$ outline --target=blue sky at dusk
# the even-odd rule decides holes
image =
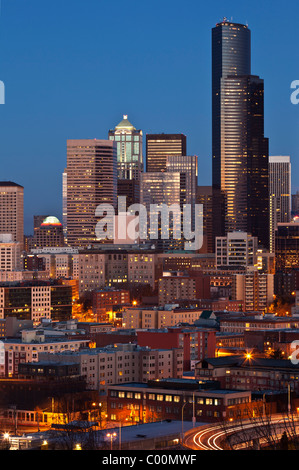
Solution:
[[[252,74],[258,75],[265,80],[265,136],[270,138],[270,155],[291,155],[293,192],[299,189],[299,107],[290,103],[290,83],[299,78],[298,27],[299,3],[294,1],[220,1],[204,2],[197,0],[108,1],[98,0],[1,0],[0,31],[0,79],[5,83],[6,103],[0,106],[0,132],[1,180],[10,180],[23,185],[25,189],[25,233],[32,232],[33,214],[51,214],[61,218],[61,176],[66,164],[66,140],[80,138],[107,138],[108,130],[115,127],[125,113],[136,128],[143,130],[144,134],[157,132],[174,133],[181,132],[187,135],[187,153],[199,156],[199,184],[211,184],[211,28],[225,16],[232,21],[249,24],[252,40]]]

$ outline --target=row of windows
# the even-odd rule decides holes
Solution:
[[[159,401],[172,402],[179,403],[181,400],[186,401],[189,403],[193,403],[193,397],[191,396],[187,397],[183,397],[179,395],[164,394],[152,393],[145,394],[138,392],[130,392],[111,390],[110,395],[111,397],[126,398],[133,398],[137,400],[145,399],[147,395],[148,400]],[[218,398],[200,397],[196,397],[195,401],[197,404],[208,405],[214,405],[218,406],[222,404],[222,399]],[[239,399],[243,401],[243,397]],[[248,400],[248,397],[244,397],[244,398]],[[237,400],[236,403],[240,403]]]

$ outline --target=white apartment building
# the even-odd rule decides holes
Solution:
[[[278,223],[288,223],[291,219],[291,163],[290,156],[269,156],[269,182],[270,204],[270,252],[275,252],[275,231]]]
[[[258,238],[251,235],[245,232],[231,232],[223,237],[216,237],[216,268],[219,268],[223,266],[238,267],[256,266],[257,262]]]

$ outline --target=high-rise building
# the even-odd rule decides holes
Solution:
[[[146,134],[146,172],[155,172],[166,171],[166,160],[167,156],[184,156],[187,154],[186,141],[186,136],[183,134]]]
[[[164,238],[162,244],[156,241],[157,247],[171,249],[183,248],[183,228],[184,218],[183,214],[184,208],[189,206],[190,212],[190,228],[193,232],[195,228],[195,210],[197,183],[198,167],[198,161],[197,156],[167,155],[165,158],[165,171],[147,172],[142,175],[141,184],[141,202],[146,208],[148,213],[153,218],[157,217],[159,226],[159,240],[163,239],[163,229],[164,225],[162,220],[154,211],[152,205],[165,205],[170,209],[170,205],[176,205],[179,209],[179,220],[175,218],[174,214],[169,210],[170,216],[169,220],[170,224],[170,239]],[[179,240],[174,231],[174,223],[181,225],[181,237]],[[150,230],[150,239],[154,233]]]
[[[214,253],[215,249],[215,243],[213,235],[213,190],[212,186],[197,186],[197,191],[196,204],[202,204],[203,208],[203,244],[200,250],[201,253]]]
[[[232,300],[240,300],[244,302],[244,311],[249,312],[265,312],[268,306],[273,302],[274,286],[274,274],[260,273],[256,270],[251,272],[234,274],[232,281]]]
[[[213,158],[212,162],[213,174],[213,186],[221,189],[221,170],[222,166],[221,149],[221,101],[222,95],[221,80],[227,76],[240,75],[250,75],[251,71],[251,33],[249,29],[246,25],[229,22],[225,19],[216,25],[212,30],[212,152]]]
[[[19,242],[21,251],[23,250],[24,242],[24,189],[21,185],[8,181],[2,181],[0,184],[0,233],[11,234],[14,241]]]
[[[292,215],[294,216],[298,216],[299,214],[299,191],[298,191],[294,194],[292,194]]]
[[[120,197],[126,197],[126,203],[127,209],[130,205],[135,204],[140,202],[140,179],[137,180],[133,179],[118,179],[117,182],[117,196]]]
[[[46,218],[50,216],[51,215],[48,214],[44,215],[35,215],[33,216],[34,232],[39,229],[41,224],[43,223]]]
[[[198,157],[195,155],[189,156],[185,156],[166,155],[166,172],[180,172],[181,190],[181,206],[184,204],[190,204],[193,208],[196,200],[197,181],[198,175]]]
[[[259,238],[259,243],[265,247],[269,248],[269,225],[268,160],[268,140],[264,136],[264,89],[263,80],[250,74],[250,31],[247,26],[229,22],[225,20],[212,29],[212,90],[213,182],[214,187],[223,191],[225,199],[225,233],[238,230],[251,233]]]
[[[288,223],[278,223],[275,232],[275,258],[276,272],[282,271],[283,272],[289,272],[295,269],[299,269],[299,222],[292,221]]]
[[[66,245],[67,243],[67,170],[65,169],[62,175],[62,220],[64,235]]]
[[[34,236],[32,242],[32,248],[55,247],[60,247],[64,246],[64,239],[63,226],[57,218],[53,216],[47,216],[42,222],[39,227],[35,227]]]
[[[109,140],[115,141],[117,146],[117,167],[118,179],[133,180],[139,180],[140,174],[143,170],[143,150],[142,146],[143,134],[142,130],[137,130],[130,122],[127,115],[123,115],[123,119],[113,130],[109,130],[108,135]]]
[[[289,156],[269,156],[269,182],[270,204],[270,251],[275,252],[275,230],[278,223],[288,223],[291,219],[291,164]]]
[[[68,246],[85,247],[91,244],[98,242],[97,237],[95,232],[97,223],[99,219],[95,215],[97,207],[101,204],[109,204],[115,208],[117,203],[117,152],[116,143],[109,140],[87,139],[78,140],[67,140],[67,234]]]
[[[154,243],[157,248],[172,249],[180,240],[175,240],[173,231],[174,223],[174,217],[173,213],[169,212],[169,218],[167,221],[163,221],[158,211],[154,206],[159,206],[163,204],[167,206],[176,205],[180,210],[181,193],[181,177],[180,172],[144,172],[141,177],[141,189],[140,193],[141,203],[146,208],[148,217],[148,235],[154,246]],[[169,227],[169,233],[165,232]],[[179,216],[181,219],[180,211],[179,212]]]

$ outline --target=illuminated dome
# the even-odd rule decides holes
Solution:
[[[127,115],[123,115],[123,119],[115,128],[115,130],[123,130],[121,129],[130,130],[136,130],[134,126],[129,122],[128,117]]]
[[[41,225],[41,226],[50,225],[57,225],[61,226],[61,224],[58,218],[54,216],[49,216],[45,218]]]

